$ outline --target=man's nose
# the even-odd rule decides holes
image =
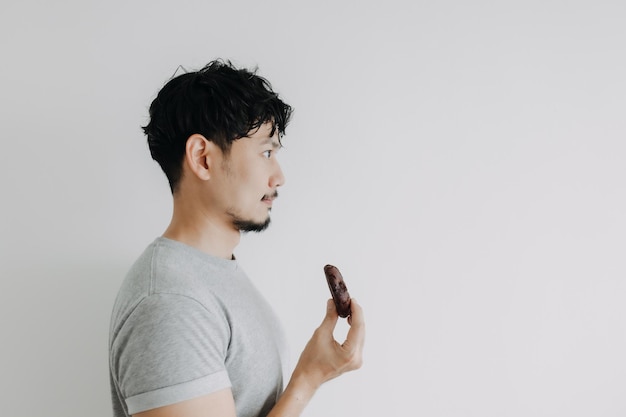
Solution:
[[[285,177],[279,163],[277,161],[276,163],[275,170],[274,172],[270,178],[270,187],[275,188],[284,185],[285,181]]]

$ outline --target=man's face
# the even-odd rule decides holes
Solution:
[[[285,180],[282,171],[276,158],[276,154],[280,148],[277,132],[271,137],[271,124],[265,123],[258,130],[249,132],[248,136],[234,141],[229,153],[222,161],[219,186],[226,215],[236,229],[244,232],[251,231],[259,232],[267,228],[270,222],[270,213],[273,201],[277,196],[277,188],[283,184]]]

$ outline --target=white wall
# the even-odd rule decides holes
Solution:
[[[321,269],[326,262],[340,266],[353,294],[366,309],[368,335],[364,368],[323,386],[304,416],[626,416],[626,188],[626,7],[623,1],[440,1],[334,2],[250,1],[244,2],[166,1],[11,1],[0,6],[1,85],[0,326],[0,388],[3,416],[110,415],[107,358],[108,319],[115,292],[129,264],[168,223],[171,205],[165,178],[150,158],[140,129],[154,94],[180,65],[194,69],[217,57],[229,58],[241,66],[257,66],[296,111],[281,156],[287,182],[273,212],[273,227],[264,234],[245,236],[236,255],[283,318],[295,358],[322,317],[327,293]]]

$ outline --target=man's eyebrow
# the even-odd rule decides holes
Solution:
[[[275,137],[267,137],[261,141],[261,145],[264,146],[268,144],[272,144],[272,146],[276,149],[280,148],[283,146],[282,145],[278,139],[275,139]]]

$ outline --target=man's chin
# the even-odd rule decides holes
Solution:
[[[241,232],[261,232],[268,228],[271,220],[269,216],[265,221],[261,222],[257,222],[248,220],[236,219],[233,221],[233,225]]]

